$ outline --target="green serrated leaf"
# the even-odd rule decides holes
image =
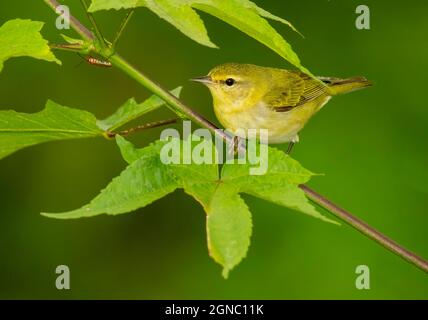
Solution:
[[[165,146],[165,154],[178,145],[181,151],[177,158],[177,163],[168,163],[168,167],[172,175],[174,175],[180,185],[186,192],[193,197],[206,209],[212,196],[217,187],[217,183],[219,179],[219,175],[218,166],[214,160],[211,164],[200,164],[190,163],[192,151],[198,151],[195,149],[196,143],[189,140],[184,141],[179,139],[174,138],[169,141],[157,142],[159,153]],[[130,142],[118,135],[116,141],[120,149],[122,156],[129,164],[143,157],[144,155],[144,149],[137,148]],[[213,159],[215,156],[215,149],[211,141],[205,141],[207,148],[211,149],[213,153]],[[185,164],[184,158],[188,160],[189,164]],[[161,160],[167,164],[168,159]],[[190,153],[184,151],[189,148]],[[159,157],[167,157],[160,154]]]
[[[91,4],[88,11],[92,12],[100,10],[117,9],[124,9],[140,7],[147,7],[160,18],[168,22],[190,38],[195,41],[203,45],[213,48],[218,48],[215,44],[211,42],[203,21],[192,7],[188,4],[186,0],[118,0],[120,1],[103,0],[99,1],[95,0]]]
[[[204,23],[195,10],[192,9],[190,5],[185,5],[185,1],[157,0],[146,0],[145,3],[146,7],[148,8],[160,17],[173,25],[179,30],[193,40],[203,45],[213,48],[218,48],[209,38]]]
[[[27,56],[60,64],[61,63],[54,55],[51,51],[47,41],[45,41],[40,33],[44,23],[42,22],[28,20],[16,19],[14,20],[9,20],[0,27],[0,71],[1,73],[5,61],[14,57],[18,57]]]
[[[106,130],[112,131],[137,118],[147,113],[152,111],[165,105],[165,101],[154,95],[142,103],[137,103],[134,98],[130,99],[121,106],[114,114],[103,120],[98,122],[98,126]],[[179,97],[182,89],[182,87],[179,87],[171,91],[174,96]]]
[[[190,184],[212,182],[218,181],[219,177],[218,166],[216,162],[216,150],[211,140],[206,140],[202,138],[199,142],[194,134],[191,139],[181,140],[174,138],[164,144],[166,148],[168,143],[174,146],[179,146],[181,152],[177,163],[170,163],[169,165],[174,172],[175,175],[183,181],[183,185]]]
[[[74,109],[62,106],[51,101],[48,101],[44,110],[40,112],[32,114],[20,113],[12,110],[0,111],[0,159],[16,151],[29,146],[49,141],[91,137],[100,136],[104,133],[96,124],[96,118],[90,113],[82,110]]]
[[[206,211],[210,201],[219,181],[219,168],[216,159],[217,155],[215,147],[212,142],[212,140],[204,140],[199,142],[194,134],[192,139],[182,140],[174,139],[169,143],[174,144],[179,144],[181,152],[179,164],[170,163],[170,166],[173,173],[180,182],[181,186],[187,194],[191,195],[194,199],[200,203]],[[196,157],[200,159],[197,164],[195,162]],[[201,163],[201,159],[205,159],[203,163]]]
[[[179,185],[169,171],[167,166],[163,165],[159,158],[159,144],[153,144],[141,150],[141,158],[133,162],[117,177],[95,198],[87,205],[79,209],[64,213],[55,214],[49,213],[42,213],[43,216],[59,219],[73,219],[85,217],[90,217],[102,214],[116,215],[132,211],[144,207],[174,191]]]
[[[215,46],[210,40],[203,22],[193,8],[203,11],[220,19],[240,30],[268,47],[306,74],[312,75],[301,63],[297,55],[289,44],[268,22],[265,18],[281,22],[289,26],[296,31],[292,24],[286,20],[274,15],[258,6],[250,0],[93,0],[89,10],[92,12],[99,10],[118,9],[126,8],[147,7],[159,16],[173,25],[187,36],[196,41],[204,45],[211,47]]]
[[[298,188],[299,184],[307,182],[313,174],[281,151],[273,148],[268,148],[269,165],[265,175],[250,175],[252,164],[224,164],[220,180],[218,166],[215,161],[217,155],[211,140],[196,141],[195,133],[192,138],[182,141],[176,137],[165,141],[158,141],[147,147],[139,149],[122,137],[117,136],[116,140],[123,156],[130,165],[116,178],[89,204],[80,209],[61,214],[44,214],[45,216],[62,219],[68,219],[95,216],[103,213],[116,214],[128,212],[145,206],[178,188],[182,188],[202,205],[207,215],[207,233],[209,252],[213,259],[223,267],[223,276],[227,277],[230,271],[245,257],[249,247],[252,228],[251,213],[239,194],[248,193],[275,203],[298,210],[328,222],[333,222],[319,214],[309,202],[302,191]],[[171,150],[178,150],[178,155],[171,154]],[[200,159],[213,160],[204,164]],[[201,158],[196,161],[197,154]]]
[[[207,232],[209,252],[212,258],[217,262],[223,266],[223,275],[226,279],[230,271],[245,257],[249,247],[252,230],[251,214],[246,204],[238,194],[234,186],[224,184],[220,184],[212,196],[210,203],[207,209]]]

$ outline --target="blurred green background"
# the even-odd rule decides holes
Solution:
[[[204,212],[197,203],[180,191],[137,212],[113,217],[106,216],[70,221],[50,220],[39,215],[40,211],[59,212],[80,207],[93,197],[126,166],[114,143],[103,139],[90,139],[45,144],[20,151],[0,162],[0,298],[20,298],[219,299],[428,299],[428,276],[395,256],[346,225],[334,226],[278,206],[246,196],[254,221],[252,243],[248,255],[226,280],[222,279],[220,267],[209,258],[206,246]],[[428,66],[428,2],[412,0],[407,2],[375,1],[255,0],[257,4],[275,14],[288,19],[305,35],[305,40],[282,25],[273,23],[285,38],[290,41],[306,67],[318,75],[344,77],[362,75],[376,82],[373,88],[333,99],[306,127],[294,152],[294,157],[310,170],[326,174],[315,178],[309,185],[423,257],[428,257],[428,202],[427,171],[428,107],[424,96]],[[119,51],[142,70],[168,88],[184,85],[182,99],[213,121],[210,93],[202,86],[188,82],[189,78],[206,74],[213,66],[225,62],[245,62],[268,66],[290,68],[289,64],[254,40],[213,17],[201,13],[213,41],[220,46],[219,50],[206,48],[190,40],[146,9],[139,9],[120,43]],[[63,66],[27,58],[14,59],[7,62],[0,76],[0,108],[29,112],[40,111],[48,98],[63,105],[90,110],[100,118],[107,116],[129,97],[136,97],[140,102],[151,94],[117,70],[98,68],[85,64],[76,54],[57,52]],[[41,1],[0,1],[0,24],[17,17],[45,21],[44,36],[52,42],[62,42],[54,25],[56,15]],[[108,11],[95,14],[106,35],[113,35],[125,12]],[[360,31],[355,28],[355,10],[358,4],[367,4],[371,10],[371,31]],[[55,268],[62,263],[71,268],[71,291],[58,291],[55,287]],[[371,269],[371,290],[355,289],[355,267],[363,263]],[[142,146],[159,137],[159,129],[134,137],[133,141]],[[73,14],[87,22],[77,0],[63,1],[70,6]],[[147,115],[146,121],[172,116],[166,109]]]

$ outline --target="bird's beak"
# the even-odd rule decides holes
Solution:
[[[199,77],[191,79],[190,80],[195,82],[199,82],[205,84],[211,84],[213,82],[211,77],[209,76],[202,76],[204,77]]]

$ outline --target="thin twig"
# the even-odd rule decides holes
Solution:
[[[94,40],[94,36],[91,31],[86,28],[81,22],[72,15],[70,15],[70,24],[73,29],[82,36],[85,40],[92,41]],[[61,5],[58,1],[54,0],[44,0],[44,2],[54,10],[58,15],[57,8],[57,7]]]
[[[83,6],[89,20],[95,32],[97,38],[101,45],[103,49],[107,48],[108,46],[102,33],[97,23],[92,14],[92,13],[89,12],[88,9],[89,8],[86,2],[86,0],[80,0],[82,5]]]
[[[300,187],[313,202],[324,208],[337,217],[353,227],[369,238],[380,244],[398,256],[416,266],[422,270],[428,273],[428,262],[398,244],[353,215],[334,204],[305,185],[300,185]],[[218,135],[225,140],[231,143],[234,139],[216,127],[216,126],[190,108],[158,84],[149,78],[130,64],[118,54],[114,54],[110,59],[113,64],[131,77],[143,86],[166,102],[169,107],[179,116],[188,118]],[[71,17],[71,26],[85,38],[88,38],[92,33],[73,17]],[[59,4],[54,0],[43,0],[47,3],[54,9]]]
[[[391,239],[381,233],[360,219],[343,209],[339,207],[330,201],[305,185],[301,185],[299,186],[311,200],[322,207],[340,219],[353,227],[363,234],[380,244],[397,255],[405,259],[418,267],[428,273],[428,261],[427,261],[406,249]]]
[[[127,136],[133,133],[146,130],[163,126],[176,123],[178,119],[176,118],[172,118],[174,119],[169,119],[152,122],[141,125],[125,130],[118,132],[108,132],[107,135],[109,138],[113,138],[117,135],[123,136]]]
[[[118,42],[124,31],[133,14],[134,14],[134,9],[130,10],[122,21],[122,22],[120,26],[113,42],[112,45],[113,50],[115,50],[116,47]]]

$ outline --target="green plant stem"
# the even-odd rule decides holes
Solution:
[[[354,216],[350,213],[334,204],[329,200],[320,195],[306,185],[299,185],[301,189],[311,201],[324,208],[336,217],[353,227],[372,240],[378,243],[398,256],[424,271],[428,273],[428,262],[405,248]],[[113,65],[121,70],[167,103],[172,110],[181,117],[186,117],[195,122],[201,126],[206,128],[218,135],[225,140],[231,142],[231,137],[222,131],[218,130],[216,126],[194,111],[158,84],[139,71],[119,55],[115,54],[109,58]],[[86,39],[93,39],[93,34],[72,16],[70,20],[75,22],[70,25]],[[58,4],[56,0],[43,0],[54,9]]]

